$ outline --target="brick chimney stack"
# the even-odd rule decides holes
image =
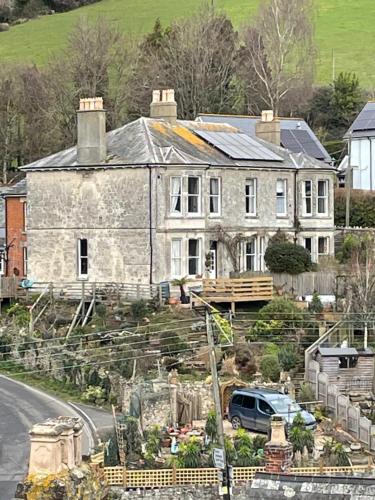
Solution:
[[[150,106],[150,117],[156,119],[163,119],[173,125],[177,124],[176,123],[177,117],[177,105],[175,101],[174,93],[174,89],[169,89],[165,90],[154,90],[152,96],[152,102]]]
[[[281,140],[281,132],[280,123],[279,119],[275,118],[272,110],[262,110],[261,120],[256,122],[256,136],[264,140],[280,146]]]
[[[281,473],[287,473],[292,466],[293,450],[292,444],[286,439],[285,430],[285,423],[282,416],[278,415],[273,415],[271,418],[271,440],[265,444],[265,472],[278,474]]]
[[[107,154],[106,139],[106,113],[103,107],[103,100],[100,96],[94,98],[80,99],[80,106],[77,112],[77,149],[78,163],[84,165],[95,165],[105,162]]]

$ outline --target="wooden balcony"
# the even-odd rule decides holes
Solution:
[[[235,312],[235,302],[270,301],[273,297],[273,278],[268,276],[266,277],[238,278],[231,279],[231,278],[203,279],[203,298],[208,302],[230,302],[232,311]]]

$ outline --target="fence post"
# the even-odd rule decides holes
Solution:
[[[139,282],[136,286],[136,295],[138,301],[140,298],[140,285]]]
[[[176,465],[177,464],[173,463],[172,468],[172,484],[174,487],[177,483],[177,479],[176,475],[177,477],[176,470]]]
[[[162,288],[160,284],[156,286],[158,286],[158,291],[159,303],[159,307],[161,307],[163,302],[162,292]],[[151,291],[152,293],[152,290]]]
[[[81,302],[82,300],[81,318],[81,323],[83,323],[85,316],[85,283],[86,282],[82,281]]]
[[[120,305],[120,284],[118,283],[116,283],[116,288],[117,300],[117,304],[119,308]]]
[[[49,285],[50,299],[52,305],[54,302],[53,288],[53,284],[52,281]]]
[[[127,473],[126,466],[124,466],[123,469],[123,486],[126,487],[127,479]]]

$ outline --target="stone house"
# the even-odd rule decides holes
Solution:
[[[28,204],[27,234],[28,240],[28,276],[38,282],[78,282],[156,283],[182,276],[198,279],[204,275],[212,277],[227,277],[233,269],[226,247],[218,238],[218,225],[230,235],[241,233],[244,237],[238,255],[240,270],[265,270],[264,255],[269,239],[279,228],[310,251],[314,260],[334,252],[334,234],[333,192],[335,173],[331,166],[301,153],[295,154],[267,140],[280,143],[280,122],[269,112],[264,112],[256,126],[258,138],[251,138],[231,125],[178,120],[173,90],[154,91],[149,118],[142,117],[106,134],[105,129],[105,111],[100,98],[81,100],[77,115],[78,129],[78,145],[22,167],[27,176]]]

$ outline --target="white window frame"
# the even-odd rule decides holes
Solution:
[[[245,208],[247,216],[256,216],[257,212],[257,178],[250,178],[246,179],[245,188]]]
[[[219,177],[210,177],[209,180],[209,211],[210,215],[215,216],[220,216],[221,214],[221,178]],[[212,193],[211,186],[211,181],[217,181],[217,194]],[[212,200],[217,200],[217,211],[212,211],[211,208],[211,201],[214,201]]]
[[[257,241],[256,237],[253,237],[246,241],[245,242],[244,248],[245,252],[244,258],[245,262],[245,271],[256,271],[257,269]],[[252,264],[252,269],[249,268],[247,264],[249,256],[252,260],[253,266]],[[248,245],[249,245],[252,244],[253,246],[253,250],[252,252],[248,252]]]
[[[0,276],[2,276],[6,273],[5,272],[6,256],[5,249],[0,253]]]
[[[325,256],[329,255],[330,249],[330,238],[327,236],[318,236],[317,241],[317,251],[318,261],[321,256]],[[326,250],[324,253],[320,253],[319,246],[319,241],[320,239],[324,239],[326,242]]]
[[[27,248],[25,245],[23,248],[23,274],[26,278],[28,271],[28,257]]]
[[[79,238],[77,241],[77,256],[78,274],[78,278],[81,279],[87,279],[88,277],[89,261],[88,252],[89,254],[88,247],[88,242],[87,238]],[[87,256],[81,255],[81,243],[82,241],[86,241],[87,251]],[[82,266],[83,260],[87,260],[87,273],[82,273]]]
[[[187,214],[190,216],[197,216],[201,214],[201,178],[200,176],[192,175],[188,175],[187,178],[186,197],[187,195]],[[191,179],[192,178],[197,179],[198,181],[198,193],[196,194],[189,194],[189,179]],[[189,202],[190,198],[196,198],[197,200],[197,211],[193,212],[189,211]]]
[[[182,239],[180,238],[175,238],[171,240],[171,274],[172,278],[180,278],[182,275]],[[178,244],[179,250],[179,255],[178,256],[174,256],[174,245]],[[177,268],[178,265],[178,270]]]
[[[182,177],[180,176],[171,176],[170,179],[170,214],[177,215],[181,215],[182,213]],[[175,194],[173,191],[174,180],[178,180],[179,184],[179,194]],[[175,206],[175,199],[179,199],[180,201],[180,209],[176,211],[173,207]]]
[[[276,182],[276,216],[286,216],[287,214],[287,179],[278,178]],[[278,211],[278,202],[279,200],[283,200],[283,211]],[[282,193],[279,189],[279,183],[282,183],[283,188]],[[278,196],[279,191],[280,192],[284,195]]]
[[[201,269],[202,271],[201,252],[201,240],[198,238],[189,238],[187,241],[187,275],[193,277],[197,276],[202,274]],[[191,256],[189,250],[189,242],[191,241],[197,241],[197,256]],[[190,260],[192,259],[196,260],[197,264],[197,272],[193,274],[190,274]]]
[[[328,215],[329,187],[329,181],[326,179],[319,179],[317,183],[317,214],[320,215]],[[325,194],[323,195],[319,195],[319,184],[322,182],[325,187]],[[324,207],[324,211],[320,211],[319,208],[319,201],[323,199]]]
[[[312,216],[312,199],[313,201],[312,192],[313,183],[311,179],[307,179],[303,181],[302,182],[302,212],[303,216]],[[306,188],[306,183],[310,183],[310,193],[308,196]],[[310,203],[310,209],[308,212],[307,207],[307,203],[308,199]]]

